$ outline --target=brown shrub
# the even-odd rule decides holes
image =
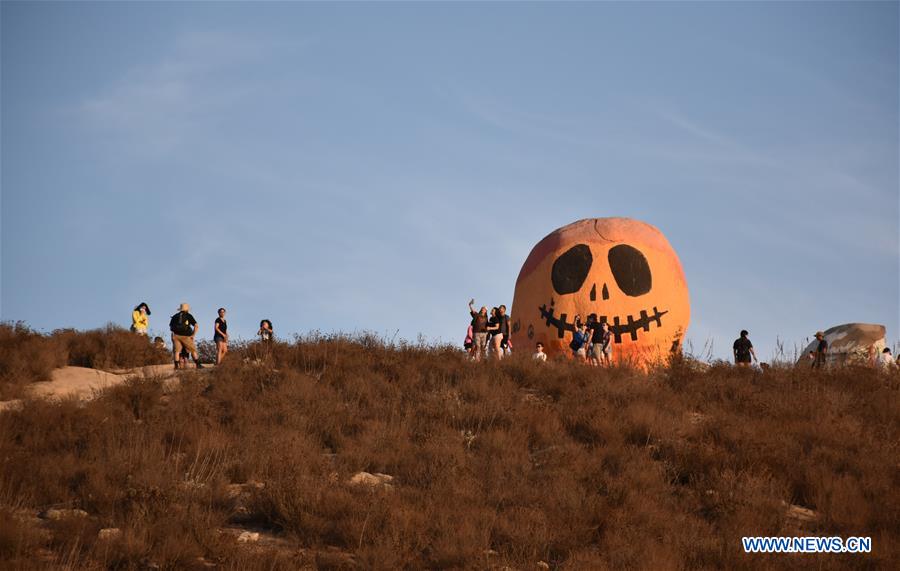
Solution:
[[[58,565],[79,568],[199,568],[210,562],[231,569],[492,569],[507,566],[532,570],[542,560],[553,569],[615,569],[896,568],[900,563],[900,473],[896,462],[900,437],[900,394],[896,380],[863,368],[822,372],[773,369],[765,375],[719,366],[701,372],[682,362],[648,375],[624,369],[599,370],[567,363],[541,365],[524,358],[475,365],[450,348],[387,345],[369,336],[356,340],[339,337],[236,346],[224,364],[212,371],[183,373],[181,386],[168,394],[160,381],[148,378],[112,388],[91,402],[26,402],[23,409],[0,414],[0,567],[20,567],[44,553]],[[876,552],[857,556],[744,555],[741,535],[871,535]],[[49,507],[80,508],[91,514],[85,519],[27,527],[4,524],[11,512],[34,514]],[[349,485],[348,480],[359,471],[393,475],[392,488]],[[798,525],[786,515],[789,503],[816,510],[817,520]],[[263,532],[260,544],[237,544],[227,527]],[[100,542],[97,529],[120,527],[120,537]],[[86,352],[91,355],[117,355],[108,342]]]
[[[169,358],[166,352],[158,350],[150,344],[147,338],[112,325],[92,331],[58,330],[49,335],[35,332],[22,323],[8,324],[0,322],[0,400],[7,400],[24,396],[29,383],[49,380],[53,369],[69,365],[109,370],[124,369],[168,362]]]
[[[102,329],[80,332],[72,330],[58,330],[53,333],[53,337],[59,340],[66,350],[68,356],[67,361],[69,365],[109,370],[131,368],[168,362],[169,357],[167,353],[154,347],[145,336],[134,334],[117,326],[109,325]]]
[[[29,383],[40,381],[49,380],[51,370],[66,365],[66,354],[62,349],[58,341],[33,331],[21,322],[13,324],[0,323],[0,401],[20,397]]]

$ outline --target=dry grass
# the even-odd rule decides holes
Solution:
[[[8,324],[0,323],[0,400],[6,400],[20,396],[28,383],[39,381],[48,380],[52,369],[66,365],[66,353],[60,350],[59,344],[53,339],[30,330],[24,323]]]
[[[68,365],[110,370],[165,363],[171,360],[167,353],[155,349],[146,338],[112,325],[92,331],[58,330],[47,336],[33,331],[22,323],[0,323],[0,401],[24,396],[28,384],[48,380],[53,369]]]
[[[376,339],[319,338],[263,349],[258,343],[236,348],[224,365],[209,373],[185,372],[181,388],[169,394],[154,379],[130,382],[86,403],[28,401],[24,409],[0,414],[0,568],[150,569],[220,568],[231,569],[536,569],[540,560],[553,569],[900,569],[900,380],[868,369],[846,369],[818,374],[787,368],[761,375],[720,365],[701,371],[684,362],[646,374],[623,369],[597,370],[565,363],[541,366],[526,359],[473,365],[451,348],[387,347]],[[742,535],[798,535],[872,536],[874,553],[863,555],[744,555],[740,540]],[[393,475],[393,489],[350,486],[347,479],[360,471]],[[34,515],[51,507],[83,509],[89,517],[38,523]],[[800,527],[786,515],[786,503],[814,509],[819,518]],[[263,531],[264,541],[241,545],[227,529]],[[99,528],[120,527],[121,537],[100,541]]]

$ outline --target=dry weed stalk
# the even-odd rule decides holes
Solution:
[[[900,379],[868,368],[846,368],[817,372],[780,365],[763,374],[714,362],[700,366],[689,357],[645,373],[622,367],[600,370],[568,363],[538,364],[524,357],[475,365],[453,348],[397,343],[366,334],[356,338],[334,335],[271,344],[262,359],[258,344],[239,345],[220,368],[204,373],[187,372],[167,395],[160,380],[138,379],[110,389],[88,403],[26,401],[22,410],[0,413],[0,567],[196,569],[211,564],[234,569],[355,568],[366,569],[528,569],[543,561],[550,569],[769,568],[798,565],[823,569],[900,567],[900,488],[896,460],[900,455]],[[741,535],[872,535],[876,551],[866,556],[807,556],[803,559],[743,554]],[[85,510],[90,516],[70,521],[37,521],[35,513],[54,505]],[[391,474],[391,487],[349,485],[358,472]],[[260,533],[257,543],[237,543],[234,529]],[[99,529],[120,528],[100,541]],[[17,521],[9,513],[31,514]]]

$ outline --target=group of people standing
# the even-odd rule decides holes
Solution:
[[[499,360],[512,351],[510,336],[509,316],[505,304],[492,308],[489,315],[487,308],[483,306],[476,312],[474,305],[474,298],[468,304],[471,320],[464,343],[464,347],[473,360],[479,361],[486,357],[489,349],[491,355],[494,359]]]
[[[468,304],[471,320],[464,343],[464,348],[473,360],[480,361],[489,355],[498,361],[512,352],[512,343],[510,337],[510,318],[505,305],[497,306],[488,311],[486,306],[482,306],[479,310],[475,311],[474,298]],[[583,323],[580,316],[575,317],[576,330],[570,347],[576,360],[596,366],[610,365],[612,352],[612,336],[608,323],[599,321],[592,315]],[[546,362],[547,356],[543,349],[543,344],[539,342],[536,346],[533,359]]]
[[[169,326],[171,334],[174,365],[176,369],[185,367],[189,356],[194,362],[197,369],[203,368],[196,347],[195,338],[199,328],[198,322],[190,312],[190,305],[182,302],[177,313],[171,316]],[[221,363],[228,351],[229,334],[225,308],[219,308],[213,326],[214,334],[213,339],[216,346],[216,364]],[[133,309],[131,332],[147,336],[149,329],[149,317],[151,313],[148,303],[142,302]],[[274,340],[274,332],[272,322],[268,319],[262,319],[257,335],[263,343],[269,343]],[[155,337],[154,344],[159,347],[164,348],[165,344],[161,337]]]
[[[587,322],[583,322],[580,315],[576,315],[574,319],[575,330],[570,347],[576,360],[594,366],[609,366],[611,362],[612,350],[612,335],[608,323],[598,320],[595,315],[589,315]]]
[[[473,360],[480,361],[489,355],[498,360],[511,353],[510,320],[505,304],[492,308],[489,313],[484,305],[476,312],[474,304],[476,300],[471,299],[468,305],[471,318],[464,344],[465,349]],[[575,330],[569,346],[575,360],[595,366],[610,366],[612,353],[612,333],[608,324],[592,315],[584,323],[580,315],[574,317]],[[171,317],[169,326],[171,333],[173,358],[176,368],[186,367],[188,357],[192,358],[197,368],[202,368],[197,351],[195,339],[199,326],[187,303],[181,303],[177,313]],[[216,364],[220,364],[228,352],[229,334],[225,308],[219,308],[213,326],[216,349]],[[733,344],[734,363],[738,366],[749,367],[754,362],[759,363],[747,330],[743,330]],[[808,356],[812,368],[818,369],[826,366],[829,347],[822,330],[815,333],[817,343]],[[148,336],[150,309],[147,303],[141,302],[133,309],[131,332]],[[269,344],[274,338],[273,324],[269,319],[262,319],[257,334],[263,343]],[[875,359],[875,364],[884,367],[900,366],[900,357],[895,361],[889,348],[885,348]],[[546,361],[547,357],[542,344],[538,342],[533,356],[535,360]],[[153,343],[159,347],[165,348],[163,338],[156,337]]]

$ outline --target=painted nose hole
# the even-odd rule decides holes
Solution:
[[[609,298],[609,292],[606,284],[605,283],[602,289],[602,299],[604,300],[608,300]],[[592,295],[592,300],[596,297]],[[592,294],[594,293],[592,289]]]
[[[591,289],[590,294],[589,296],[591,301],[595,301],[596,299],[596,284],[594,284]]]

